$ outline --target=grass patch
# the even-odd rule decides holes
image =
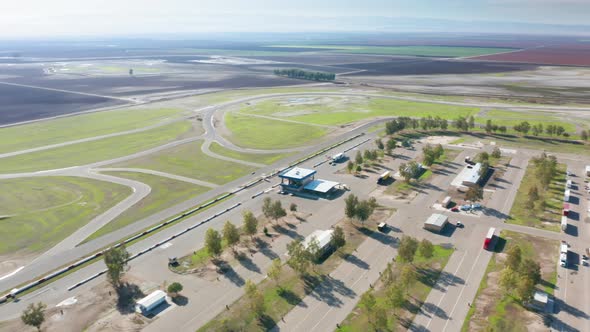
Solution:
[[[531,317],[523,306],[511,296],[505,295],[499,284],[500,271],[505,267],[505,253],[495,253],[487,267],[485,275],[481,282],[475,299],[462,326],[462,331],[482,330],[499,331],[523,331],[530,330],[533,320],[542,318],[537,316]],[[559,241],[503,230],[500,236],[508,242],[504,250],[505,251],[512,246],[519,245],[522,251],[522,259],[530,258],[541,263],[541,283],[535,287],[552,293],[555,286],[557,269],[555,262],[557,260]],[[540,322],[532,326],[538,327]]]
[[[538,185],[537,178],[534,171],[534,165],[530,161],[523,179],[518,189],[516,197],[510,212],[510,217],[506,222],[558,232],[560,231],[561,212],[565,185],[565,178],[566,164],[558,164],[557,168],[558,170],[556,175],[552,180],[548,188],[542,198],[545,203],[545,208],[541,211],[536,208],[536,212],[533,215],[529,210],[525,208],[529,190],[533,185]]]
[[[388,318],[388,330],[405,330],[416,314],[435,284],[454,250],[451,248],[446,248],[436,245],[432,258],[425,258],[416,254],[414,264],[419,276],[417,282],[411,285],[407,290],[408,296],[405,305],[396,312],[388,303],[386,294],[387,286],[382,278],[377,282],[373,290],[378,305],[382,305],[386,309]],[[358,304],[342,323],[340,328],[336,330],[340,332],[347,331],[351,332],[356,331],[368,331],[370,324],[366,313]],[[406,263],[396,262],[392,262],[392,273],[396,276]]]
[[[340,125],[347,124],[361,120],[381,116],[408,116],[415,117],[438,116],[445,119],[454,119],[461,116],[475,115],[479,110],[479,108],[460,106],[382,98],[340,97],[330,97],[326,100],[322,97],[313,98],[307,100],[291,102],[292,98],[284,98],[265,100],[245,107],[240,110],[241,113],[246,113],[264,115],[270,115],[275,117],[314,124],[327,125]],[[297,98],[301,100],[310,98]]]
[[[217,154],[235,159],[264,164],[269,165],[289,156],[293,154],[290,153],[276,154],[266,154],[244,153],[232,150],[225,148],[216,142],[212,142],[210,146],[211,151]]]
[[[263,293],[267,310],[265,316],[259,320],[250,312],[248,299],[244,295],[231,305],[228,310],[222,312],[197,331],[219,331],[223,330],[240,331],[250,331],[271,330],[281,318],[294,308],[300,301],[322,282],[328,282],[327,275],[341,264],[342,260],[353,253],[356,248],[372,233],[378,223],[388,218],[394,211],[390,209],[380,208],[365,224],[366,228],[357,228],[348,221],[344,219],[337,224],[344,229],[346,236],[346,245],[326,259],[323,263],[316,266],[315,271],[311,271],[308,276],[300,278],[288,265],[284,265],[278,287],[273,280],[267,278],[258,285],[258,289]]]
[[[175,174],[219,184],[226,183],[239,178],[254,171],[255,167],[227,161],[211,157],[203,153],[201,149],[202,141],[196,141],[183,144],[152,154],[108,166],[117,167],[125,167],[149,169]]]
[[[513,126],[522,122],[526,121],[533,125],[541,124],[545,127],[550,124],[553,125],[563,126],[566,132],[572,134],[576,133],[576,125],[573,123],[561,121],[558,117],[541,112],[516,112],[501,110],[490,110],[483,116],[474,118],[476,122],[484,125],[487,120],[492,120],[492,123],[501,126],[507,126],[511,131]]]
[[[37,177],[33,178],[11,179],[0,181],[0,205],[2,209],[0,214],[10,216],[0,220],[0,254],[12,253],[19,250],[24,250],[28,252],[39,252],[49,248],[67,237],[81,227],[131,194],[131,189],[125,186],[97,180],[74,177]]]
[[[0,163],[0,173],[7,173],[28,172],[51,169],[56,169],[79,165],[83,165],[124,156],[152,148],[177,139],[191,130],[191,123],[187,121],[183,121],[142,132],[104,139],[85,143],[81,143],[53,149],[30,153],[2,159],[2,163]]]
[[[150,194],[84,240],[86,242],[117,230],[144,218],[177,204],[193,198],[209,190],[208,188],[185,182],[149,174],[129,172],[103,172],[106,174],[138,181],[146,184],[150,186],[151,190]]]
[[[318,139],[327,134],[327,129],[302,124],[279,121],[264,118],[260,118],[239,114],[227,113],[225,119],[227,127],[232,133],[229,139],[236,144],[241,146],[262,149],[276,149],[297,147]]]
[[[15,151],[60,143],[68,141],[91,137],[146,127],[167,119],[178,117],[182,111],[177,109],[126,109],[91,113],[38,122],[0,129],[0,153]]]
[[[512,51],[517,50],[510,48],[482,47],[428,46],[359,46],[337,45],[324,45],[309,44],[305,45],[270,45],[269,48],[292,48],[316,50],[323,50],[340,53],[365,54],[388,55],[408,55],[434,57],[455,57],[476,56],[488,54]]]

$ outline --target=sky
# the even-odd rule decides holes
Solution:
[[[590,10],[590,0],[1,0],[0,5],[0,37],[16,38],[25,37],[102,35],[121,35],[226,32],[291,32],[320,31],[390,31],[396,29],[395,20],[400,18],[409,19],[414,18],[461,21],[506,21],[524,23],[583,25],[589,24]],[[427,20],[417,20],[418,28],[429,25]]]

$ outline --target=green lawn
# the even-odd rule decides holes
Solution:
[[[197,141],[180,145],[151,154],[146,156],[111,165],[108,167],[120,167],[141,168],[155,170],[189,177],[219,184],[223,184],[239,178],[250,173],[257,168],[245,165],[214,158],[204,154],[201,150],[202,141]]]
[[[496,331],[528,331],[527,323],[531,320],[531,316],[523,306],[514,298],[504,293],[499,284],[499,276],[505,265],[505,254],[495,253],[488,265],[484,276],[481,282],[475,299],[462,326],[464,332],[477,330]],[[535,288],[547,291],[550,295],[554,293],[556,278],[559,241],[504,230],[501,234],[502,239],[506,240],[505,252],[512,246],[518,245],[521,249],[521,255],[522,259],[530,258],[540,263],[541,267],[541,283],[537,284]]]
[[[501,110],[489,110],[484,116],[476,117],[475,121],[480,124],[484,125],[487,120],[492,120],[493,124],[506,126],[510,129],[515,125],[520,123],[526,121],[533,125],[542,124],[545,128],[548,124],[563,126],[566,132],[572,134],[576,133],[576,124],[569,122],[562,121],[556,116],[541,112],[516,112]]]
[[[290,153],[278,154],[262,154],[248,153],[244,153],[229,149],[225,148],[216,142],[212,142],[210,146],[211,151],[217,154],[235,159],[258,163],[269,165],[275,162],[287,157],[291,155]]]
[[[119,110],[91,113],[39,122],[12,127],[0,128],[0,153],[15,151],[54,144],[69,141],[113,133],[145,127],[159,122],[166,119],[178,117],[182,111],[177,109],[125,109]]]
[[[7,173],[28,172],[51,169],[56,169],[87,164],[104,160],[107,160],[128,155],[159,146],[166,143],[177,139],[191,130],[191,124],[187,121],[183,121],[142,132],[71,145],[63,147],[15,156],[7,158],[3,158],[0,164],[0,173]]]
[[[558,164],[558,171],[544,196],[545,208],[541,210],[537,208],[534,214],[524,207],[528,197],[528,193],[531,186],[536,185],[540,188],[534,170],[534,166],[531,161],[528,166],[524,177],[518,189],[516,197],[510,212],[510,217],[506,222],[516,224],[559,232],[565,187],[565,178],[566,164]]]
[[[146,184],[151,187],[151,191],[149,195],[100,229],[85,240],[88,241],[117,230],[144,218],[177,204],[196,197],[210,189],[208,188],[189,183],[149,174],[129,172],[103,172],[106,174],[138,181]]]
[[[435,57],[457,57],[474,56],[511,51],[515,51],[516,49],[507,48],[483,47],[465,47],[443,46],[364,46],[332,45],[322,45],[308,44],[306,45],[271,45],[267,47],[284,48],[300,48],[317,49],[342,53],[368,54],[389,55],[409,55]]]
[[[265,115],[313,124],[328,125],[339,125],[346,124],[369,118],[381,116],[406,116],[417,117],[438,116],[445,119],[455,119],[460,116],[466,116],[478,114],[479,108],[432,103],[380,98],[337,97],[329,96],[327,101],[318,96],[313,98],[309,101],[298,103],[296,99],[304,99],[295,97],[266,100],[241,108],[240,113]]]
[[[225,117],[226,126],[232,133],[229,139],[235,144],[246,147],[262,149],[277,149],[297,147],[304,145],[320,138],[327,134],[327,129],[303,124],[292,123],[231,113],[227,113]]]
[[[414,259],[414,264],[419,276],[417,282],[407,289],[408,296],[405,305],[396,312],[387,302],[387,287],[381,279],[376,283],[373,291],[375,296],[377,305],[382,305],[386,309],[388,318],[388,331],[405,330],[403,324],[412,321],[420,305],[427,297],[449,259],[454,250],[450,248],[444,248],[438,245],[433,248],[435,248],[433,257],[429,258],[424,258],[417,254]],[[366,312],[357,305],[336,330],[337,332],[361,332],[368,331],[370,326]],[[396,262],[392,264],[393,275],[400,271],[405,263]]]
[[[0,215],[9,216],[0,220],[0,255],[22,250],[26,252],[37,252],[48,249],[71,234],[85,224],[131,194],[131,188],[112,183],[77,177],[36,177],[34,178],[10,179],[0,181]]]

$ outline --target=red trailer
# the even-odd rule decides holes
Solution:
[[[484,241],[484,246],[482,247],[486,250],[490,250],[490,251],[494,249],[494,240],[493,242],[495,235],[495,228],[491,227],[489,230]]]
[[[570,211],[570,205],[568,203],[564,203],[563,208],[563,216],[568,216]]]

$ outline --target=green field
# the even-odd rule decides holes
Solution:
[[[297,103],[298,99],[304,100],[304,98],[284,98],[267,100],[241,108],[240,113],[256,114],[269,116],[313,124],[326,125],[342,125],[365,119],[382,116],[406,116],[415,117],[438,116],[445,119],[455,119],[460,116],[466,116],[478,114],[479,108],[422,102],[407,101],[403,100],[379,98],[331,97],[316,97],[302,103]]]
[[[340,53],[366,54],[387,55],[408,55],[432,57],[456,57],[475,56],[512,51],[517,49],[506,48],[484,47],[464,47],[442,46],[364,46],[332,45],[321,45],[309,44],[307,45],[272,45],[267,47],[282,48],[307,48],[311,50],[323,50]]]
[[[0,215],[5,216],[0,222],[0,255],[20,251],[27,252],[38,252],[49,248],[68,236],[85,224],[131,194],[131,188],[112,183],[83,178],[71,177],[37,177],[33,178],[0,180]]]
[[[197,141],[180,145],[145,156],[127,161],[111,165],[108,167],[124,167],[150,169],[189,177],[219,184],[223,184],[239,178],[250,173],[257,168],[249,166],[214,158],[204,154],[201,150],[202,141]]]
[[[537,184],[537,179],[534,170],[534,166],[531,161],[528,166],[524,177],[518,189],[516,197],[510,212],[510,217],[506,222],[559,232],[564,192],[565,190],[565,178],[566,164],[558,164],[557,168],[558,170],[557,174],[553,179],[543,198],[545,207],[541,209],[537,208],[536,213],[532,215],[529,210],[525,208],[525,203],[528,198],[528,194],[530,187]]]
[[[85,138],[125,131],[144,127],[155,124],[166,119],[177,118],[182,111],[177,109],[124,109],[120,110],[90,113],[56,119],[0,129],[0,153],[15,151],[65,142]]]
[[[188,133],[191,129],[191,123],[187,121],[182,121],[146,131],[109,138],[36,152],[1,159],[0,168],[0,173],[7,173],[28,172],[77,166],[124,156],[159,146],[168,142],[173,141]]]
[[[499,277],[505,265],[506,255],[495,253],[488,265],[484,276],[481,282],[475,299],[462,326],[462,331],[526,331],[531,329],[527,325],[537,314],[531,315],[517,299],[504,293],[499,284]],[[518,245],[521,249],[522,260],[529,258],[539,262],[541,267],[541,282],[536,285],[537,289],[553,294],[556,280],[556,272],[559,241],[504,230],[500,237],[506,240],[506,248],[502,251],[506,252],[511,246]]]
[[[303,124],[292,123],[231,113],[227,113],[225,117],[225,121],[227,128],[233,133],[229,138],[234,144],[245,147],[261,149],[280,149],[296,147],[304,145],[320,138],[327,134],[327,129],[317,127]]]
[[[212,142],[210,146],[210,150],[215,153],[223,156],[235,159],[264,164],[269,165],[275,162],[287,157],[291,155],[290,153],[276,154],[262,154],[248,153],[244,153],[229,149],[225,148],[216,142]]]
[[[149,195],[90,236],[86,241],[94,239],[119,229],[158,212],[195,197],[206,192],[209,188],[204,187],[193,184],[153,175],[149,174],[130,172],[103,172],[106,174],[138,181],[146,184],[151,187],[151,191]]]

